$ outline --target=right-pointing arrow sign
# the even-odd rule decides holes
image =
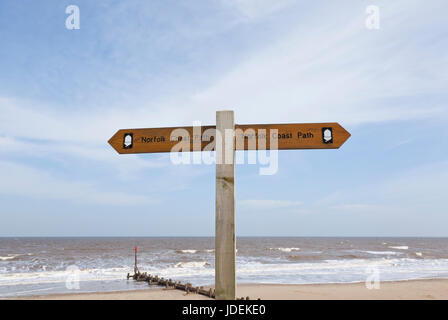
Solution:
[[[350,133],[337,123],[309,123],[305,124],[266,124],[244,125],[235,125],[235,132],[237,144],[236,149],[241,150],[260,149],[259,142],[266,143],[266,150],[271,148],[270,142],[277,138],[279,150],[286,149],[334,149],[338,148],[350,137]],[[251,139],[257,140],[257,144],[254,149],[254,143],[251,144]],[[244,135],[244,147],[237,142],[242,140]]]

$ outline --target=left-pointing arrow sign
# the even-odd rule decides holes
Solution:
[[[195,142],[201,147],[197,151],[200,151],[213,140],[213,136],[215,131],[215,126],[208,126],[194,127],[190,126],[188,127],[170,127],[158,128],[136,129],[122,129],[112,136],[108,142],[118,153],[122,154],[145,153],[152,153],[171,152],[174,146],[181,141],[188,141],[190,145],[190,151],[196,151]]]

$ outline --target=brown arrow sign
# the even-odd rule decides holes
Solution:
[[[308,124],[261,124],[235,125],[236,150],[257,150],[274,149],[284,150],[289,149],[337,149],[350,137],[350,133],[337,123],[310,123]],[[174,147],[181,142],[186,144],[189,148],[175,151],[195,151],[214,150],[214,138],[216,134],[216,127],[212,126],[190,127],[173,127],[138,129],[120,129],[108,142],[119,154],[149,153],[172,152]],[[274,146],[277,141],[277,147]]]

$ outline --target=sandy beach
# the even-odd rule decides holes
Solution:
[[[423,299],[428,300],[439,299],[444,300],[448,300],[448,280],[436,280],[418,280],[387,282],[382,282],[379,289],[367,289],[364,283],[336,284],[289,285],[265,284],[242,284],[237,286],[237,297],[244,297],[248,296],[252,299],[273,300],[352,300],[356,299],[391,300],[404,299],[419,300]],[[43,300],[204,300],[209,298],[196,294],[187,294],[178,290],[166,290],[162,288],[155,289],[111,292],[68,294],[41,296],[25,297],[20,299]]]

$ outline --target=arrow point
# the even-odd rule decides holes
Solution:
[[[118,153],[120,154],[120,152],[118,148],[117,147],[116,142],[117,138],[116,138],[118,135],[120,131],[119,129],[108,141],[109,145]]]
[[[351,134],[343,127],[338,123],[338,124],[340,127],[343,134],[343,142],[342,140],[341,147],[351,136]]]

